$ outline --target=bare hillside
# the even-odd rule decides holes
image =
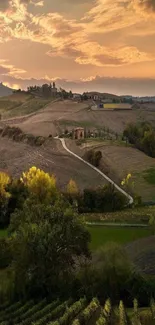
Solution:
[[[16,177],[20,176],[22,172],[28,169],[33,166],[37,166],[45,171],[55,175],[57,179],[59,186],[64,187],[68,182],[71,178],[75,180],[81,189],[88,187],[97,187],[100,185],[104,185],[104,180],[98,173],[94,171],[88,166],[66,153],[61,144],[58,140],[49,140],[49,143],[44,146],[40,147],[33,147],[23,143],[18,143],[13,141],[6,138],[0,138],[0,169],[7,172],[12,175]]]
[[[93,111],[89,108],[91,106],[89,102],[81,103],[77,103],[70,100],[61,101],[46,103],[37,102],[33,99],[27,103],[23,103],[20,107],[14,108],[10,114],[10,116],[15,116],[11,120],[5,121],[7,124],[11,124],[19,126],[23,131],[27,133],[31,133],[35,135],[40,135],[47,136],[50,134],[54,135],[59,134],[66,129],[71,130],[75,127],[80,126],[85,127],[88,129],[104,128],[108,128],[114,132],[122,133],[126,125],[131,122],[133,123],[138,122],[148,121],[155,125],[155,112],[151,110],[137,109],[129,111]],[[25,115],[25,118],[20,117],[21,115]],[[42,107],[45,103],[45,105],[42,109]],[[28,115],[28,113],[32,113]]]
[[[13,93],[13,89],[10,88],[6,86],[1,83],[0,84],[0,97],[5,96],[11,95]]]
[[[147,183],[143,176],[145,171],[152,167],[154,167],[155,163],[155,159],[148,156],[142,152],[137,149],[131,147],[127,147],[119,145],[106,145],[106,142],[105,145],[99,145],[99,150],[101,150],[102,154],[101,166],[100,167],[105,173],[119,184],[120,184],[123,178],[127,176],[131,172],[132,178],[131,182],[135,182],[132,186],[135,193],[141,196],[144,201],[155,201],[155,185]],[[94,148],[98,148],[95,145]]]
[[[66,101],[50,102],[46,107],[35,112],[32,115],[23,117],[16,118],[16,117],[10,120],[6,121],[3,121],[9,124],[19,126],[24,132],[29,133],[36,135],[49,136],[47,135],[52,134],[54,137],[57,133],[61,133],[61,127],[58,123],[63,119],[68,120],[71,116],[75,116],[77,112],[86,109],[87,105],[82,103],[77,103],[67,100]]]

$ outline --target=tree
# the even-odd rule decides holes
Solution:
[[[69,91],[69,98],[73,98],[73,94],[72,91]]]
[[[90,150],[86,152],[85,157],[87,161],[96,167],[99,167],[100,161],[102,157],[102,153],[103,152],[99,151]]]
[[[7,209],[10,196],[10,194],[7,190],[7,187],[11,180],[9,176],[9,175],[5,174],[7,173],[1,172],[0,175],[0,225],[2,226],[6,226],[8,224],[7,213]]]
[[[74,196],[75,195],[77,195],[79,191],[76,183],[74,183],[76,182],[71,179],[68,184],[67,187],[67,193]]]
[[[54,176],[52,175],[51,177],[47,172],[46,174],[43,170],[37,169],[38,168],[34,166],[30,168],[28,172],[24,173],[23,174],[21,178],[21,182],[26,185],[31,195],[41,202],[49,202],[55,199],[57,193],[56,184],[56,180]]]
[[[155,133],[152,129],[151,131],[145,131],[144,136],[142,140],[142,145],[145,153],[154,158],[155,156]]]
[[[153,215],[150,216],[149,224],[151,227],[151,229],[154,236],[155,234],[155,216]]]
[[[18,179],[12,179],[10,183],[8,184],[6,188],[9,193],[10,193],[10,197],[9,197],[7,213],[8,215],[8,225],[10,221],[10,216],[15,210],[16,209],[22,209],[23,205],[25,201],[28,197],[29,194],[27,186],[25,186],[25,184]]]
[[[130,124],[128,125],[123,134],[124,136],[130,143],[135,145],[135,147],[142,151],[143,151],[148,155],[152,157],[155,157],[155,132],[153,128],[150,123],[146,122],[142,122],[144,123]]]
[[[76,208],[78,206],[78,202],[79,190],[76,183],[71,179],[68,184],[67,187],[67,199],[69,200],[70,204],[74,206]]]
[[[9,175],[5,174],[7,173],[1,172],[0,173],[0,202],[1,202],[5,199],[9,198],[10,196],[11,195],[7,192],[6,188],[8,184],[9,184],[11,179],[10,179]]]
[[[68,283],[78,259],[84,256],[89,257],[90,255],[88,245],[90,238],[89,233],[84,226],[79,220],[77,216],[66,202],[60,198],[53,206],[49,206],[42,204],[33,204],[28,201],[25,204],[22,211],[17,211],[12,217],[12,227],[17,230],[12,233],[11,242],[13,260],[12,264],[15,274],[15,284],[19,292],[25,292],[26,288],[36,293],[41,292],[45,294],[59,290],[63,290],[63,286]]]
[[[11,252],[9,243],[9,239],[4,238],[0,238],[0,269],[6,268],[10,263],[11,259]]]
[[[120,299],[121,295],[128,296],[127,288],[129,279],[132,278],[133,270],[132,265],[129,260],[127,256],[126,252],[124,248],[115,243],[108,243],[93,254],[91,261],[84,263],[79,273],[79,277],[81,282],[81,286],[82,290],[81,294],[87,294],[90,298],[96,295],[102,299],[110,298],[112,302],[116,302]]]

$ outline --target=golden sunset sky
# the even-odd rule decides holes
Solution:
[[[74,91],[96,90],[116,93],[120,94],[149,95],[155,95],[155,0],[40,0],[0,0],[0,81],[11,87],[20,88],[25,88],[31,84],[39,84],[53,80],[59,85]]]

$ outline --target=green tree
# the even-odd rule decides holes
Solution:
[[[128,294],[127,289],[129,280],[132,276],[133,271],[132,266],[127,256],[124,248],[115,243],[108,243],[99,250],[93,254],[91,262],[84,264],[79,273],[79,278],[81,282],[80,284],[81,290],[81,295],[85,294],[90,297],[92,297],[96,295],[102,299],[110,298],[113,303],[119,300],[123,293],[125,297]]]
[[[72,210],[67,203],[60,198],[53,206],[49,206],[28,201],[25,204],[22,211],[17,211],[13,214],[10,229],[12,233],[11,242],[13,261],[12,266],[14,270],[16,287],[20,291],[24,293],[27,287],[30,291],[37,292],[48,293],[52,290],[63,290],[64,283],[68,283],[78,259],[82,257],[89,257],[90,255],[88,244],[90,240],[90,235],[84,226],[79,220],[77,215]]]
[[[10,220],[10,216],[15,210],[16,209],[22,209],[23,205],[25,201],[28,197],[29,194],[27,186],[25,186],[25,184],[18,179],[12,179],[10,183],[8,184],[6,188],[10,195],[8,203],[8,212],[7,210],[8,217],[8,224]]]
[[[90,163],[96,167],[99,167],[100,161],[102,157],[102,152],[100,151],[88,150],[90,151],[87,151],[85,155],[85,159]]]

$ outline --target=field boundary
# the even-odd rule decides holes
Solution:
[[[112,223],[108,222],[110,223],[106,222],[90,222],[86,221],[85,224],[89,226],[98,226],[113,227],[122,227],[122,228],[126,227],[131,228],[131,227],[140,228],[149,228],[148,224],[140,224],[136,223],[138,224],[123,223],[113,222],[114,223],[110,222]]]
[[[64,138],[55,137],[55,139],[56,139],[60,140],[64,149],[68,152],[75,157],[80,160],[94,170],[98,173],[111,184],[122,194],[127,198],[129,202],[128,205],[132,205],[134,201],[132,197],[126,192],[121,188],[111,179],[97,168],[89,163],[89,162],[86,161],[82,158],[73,152],[69,149],[67,148],[66,143]]]

